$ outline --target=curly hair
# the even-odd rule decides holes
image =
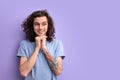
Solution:
[[[48,29],[46,33],[47,39],[47,41],[51,42],[55,37],[55,29],[52,17],[48,14],[47,10],[37,10],[39,11],[35,11],[26,18],[23,22],[21,26],[22,26],[23,30],[23,32],[27,33],[26,34],[26,38],[30,40],[31,42],[35,42],[35,39],[36,35],[33,28],[33,23],[35,18],[38,17],[46,16],[46,17],[48,21]]]

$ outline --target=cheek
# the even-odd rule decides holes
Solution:
[[[48,26],[46,26],[45,28],[46,32],[48,30]]]
[[[37,29],[38,28],[34,26],[33,28],[35,32]]]

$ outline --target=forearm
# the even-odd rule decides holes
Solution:
[[[48,59],[49,65],[50,67],[53,72],[57,75],[61,74],[63,67],[62,68],[62,63],[60,62],[56,59],[52,58],[52,57],[49,52],[45,49],[44,51],[47,61]]]
[[[39,50],[40,49],[36,48],[35,49],[31,56],[29,56],[31,57],[27,59],[24,63],[20,65],[20,71],[23,76],[26,77],[32,69],[35,64]]]

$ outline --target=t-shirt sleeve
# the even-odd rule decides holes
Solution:
[[[55,52],[56,57],[57,57],[61,56],[63,60],[65,58],[63,46],[62,42],[59,40],[58,40]]]
[[[26,54],[25,45],[23,41],[20,43],[19,49],[18,47],[17,57],[21,57],[22,56],[27,57]]]

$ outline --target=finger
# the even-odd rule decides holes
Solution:
[[[47,36],[44,36],[44,38],[47,38]]]
[[[44,37],[47,38],[47,36],[43,36],[45,35],[41,36],[37,36],[41,38],[41,37],[44,38]]]

